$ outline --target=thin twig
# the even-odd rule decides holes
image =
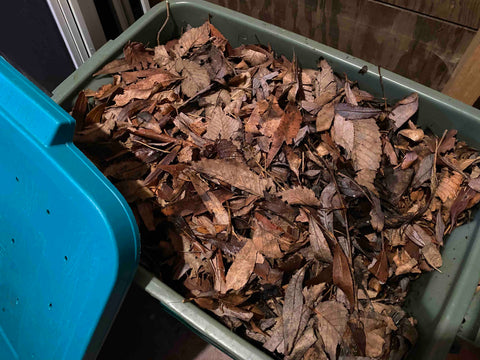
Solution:
[[[163,30],[165,27],[170,18],[170,14],[169,1],[167,0],[166,1],[167,16],[163,24],[159,30],[157,34],[157,45],[160,45],[160,35]]]
[[[385,93],[383,82],[383,78],[381,74],[381,70],[380,66],[378,66],[378,70],[379,76],[380,84],[382,91],[382,96],[384,101],[385,111],[387,111],[388,105],[387,107],[387,102],[386,98]]]

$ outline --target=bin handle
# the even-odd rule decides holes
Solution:
[[[52,100],[19,72],[2,57],[0,55],[0,116],[4,117],[6,121],[10,121],[16,126],[22,128],[31,136],[45,146],[50,146],[67,143],[72,141],[75,127],[75,120],[62,109]]]

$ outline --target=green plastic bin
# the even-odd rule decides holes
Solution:
[[[455,230],[450,236],[443,251],[444,261],[441,271],[427,274],[413,283],[406,305],[408,310],[418,319],[419,341],[409,358],[413,359],[443,359],[448,352],[466,315],[472,317],[477,314],[466,314],[480,278],[480,244],[478,230],[480,223],[480,211],[471,222]],[[210,17],[211,21],[229,40],[234,47],[244,43],[257,43],[270,44],[277,53],[290,56],[295,53],[302,67],[314,67],[319,57],[324,57],[338,74],[347,74],[349,79],[358,81],[360,88],[368,91],[378,97],[382,96],[377,67],[347,54],[277,27],[236,12],[202,1],[170,1],[171,18],[161,35],[162,43],[181,34],[182,29],[188,24],[199,26]],[[457,128],[460,138],[475,146],[480,147],[480,111],[424,86],[388,71],[382,71],[385,94],[393,102],[412,92],[419,93],[419,103],[418,121],[424,127],[429,127],[440,136],[445,128]],[[139,269],[136,282],[160,301],[167,310],[192,328],[204,338],[233,357],[239,359],[269,359],[267,355],[229,330],[212,317],[192,304],[182,302],[182,297],[143,269]],[[157,32],[167,16],[165,2],[153,8],[116,39],[107,43],[90,59],[54,90],[53,99],[67,110],[71,109],[74,99],[79,91],[85,88],[95,89],[112,80],[107,77],[93,79],[91,75],[109,61],[119,56],[125,43],[130,40],[145,42],[155,46]],[[365,64],[369,70],[363,75],[358,72]],[[475,307],[469,311],[478,312]]]

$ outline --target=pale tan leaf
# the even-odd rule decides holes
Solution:
[[[440,268],[442,265],[442,258],[437,246],[436,245],[432,243],[427,243],[421,250],[422,253],[425,258],[425,259],[429,265],[436,269]]]
[[[354,126],[352,121],[344,120],[346,119],[337,114],[335,115],[333,127],[332,132],[332,137],[335,143],[339,145],[345,149],[347,153],[351,153],[354,147]]]
[[[329,263],[333,263],[333,259],[331,251],[323,232],[318,224],[315,219],[310,215],[308,219],[309,221],[309,241],[315,256],[318,260]]]
[[[397,103],[392,111],[388,116],[393,122],[394,129],[398,129],[406,122],[417,112],[418,108],[418,94],[413,93]]]
[[[377,329],[374,329],[374,330],[366,332],[366,343],[365,354],[370,358],[377,358],[383,354],[383,347],[385,343],[385,339],[379,334],[375,331]]]
[[[181,57],[188,53],[190,49],[195,47],[199,47],[205,44],[209,40],[210,36],[210,30],[208,22],[205,22],[202,26],[190,29],[185,32],[180,38],[175,46],[173,50],[178,57]]]
[[[264,191],[273,186],[273,180],[263,178],[249,169],[248,166],[243,163],[235,161],[215,159],[205,159],[203,160],[192,164],[192,168],[198,172],[205,174],[211,177],[224,182],[255,195],[262,196]]]
[[[327,352],[331,359],[336,359],[336,350],[337,346],[342,340],[346,329],[348,318],[348,311],[341,303],[331,300],[329,301],[325,301],[318,304],[315,312],[317,316],[318,322],[319,333],[323,340],[326,352]]]
[[[159,45],[154,48],[154,55],[153,60],[161,67],[163,67],[173,62],[172,61],[172,60],[166,49],[164,45]]]
[[[215,107],[212,113],[207,126],[207,131],[204,136],[206,138],[212,140],[224,139],[229,140],[235,138],[241,126],[241,122],[237,119],[229,116],[225,114],[223,110],[219,107]]]
[[[249,239],[246,239],[245,243],[241,250],[237,254],[226,276],[226,288],[229,290],[238,290],[245,286],[253,272],[257,258],[258,253],[253,242]]]
[[[424,137],[424,133],[422,129],[405,129],[400,131],[399,130],[399,134],[415,142],[417,142],[423,139]]]
[[[316,131],[319,132],[324,131],[330,129],[333,120],[335,115],[335,110],[333,101],[321,107],[323,108],[317,113],[316,122]]]
[[[321,70],[314,81],[315,87],[315,102],[316,102],[322,105],[327,103],[331,101],[336,95],[337,90],[336,85],[335,77],[332,69],[326,60],[322,59],[319,64]]]
[[[401,250],[403,251],[397,251],[397,254],[394,255],[393,260],[396,265],[395,275],[398,276],[404,274],[406,274],[412,272],[414,268],[418,263],[416,259],[409,256],[408,252]]]
[[[256,66],[261,64],[265,62],[268,58],[267,55],[259,51],[257,51],[250,49],[246,48],[241,51],[241,57],[248,63],[252,66]]]
[[[345,90],[345,94],[346,102],[349,104],[356,106],[358,106],[358,104],[356,98],[356,97],[352,91],[350,85],[348,81],[346,81],[345,84],[344,88]]]
[[[379,129],[374,119],[357,120],[353,122],[354,132],[354,147],[352,153],[352,157],[354,168],[357,171],[356,180],[359,184],[364,186],[376,194],[376,190],[373,184],[378,169],[380,165],[382,153],[382,146]]]
[[[283,191],[278,193],[279,196],[281,196],[283,201],[285,201],[291,205],[301,205],[314,206],[318,206],[320,202],[316,197],[314,192],[310,189],[302,186],[298,186]]]
[[[144,100],[148,99],[151,95],[153,90],[152,88],[144,90],[142,89],[125,89],[123,93],[119,94],[114,97],[115,105],[120,107],[124,106],[129,103],[132,99],[139,99]]]
[[[200,65],[192,61],[184,59],[178,59],[175,64],[175,68],[177,72],[181,73],[183,79],[181,85],[182,92],[188,97],[193,97],[200,91],[204,89],[210,85],[210,78],[208,73],[206,69]]]
[[[463,177],[461,173],[455,172],[451,175],[448,174],[448,171],[444,172],[436,191],[435,195],[439,197],[444,204],[448,199],[454,199],[458,193],[458,192],[463,181]]]

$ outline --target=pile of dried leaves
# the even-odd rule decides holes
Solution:
[[[401,359],[416,340],[415,321],[400,308],[410,280],[417,274],[439,268],[443,262],[439,251],[445,234],[468,219],[468,210],[480,200],[480,173],[478,153],[456,139],[456,130],[449,130],[440,139],[416,126],[411,120],[418,108],[418,96],[414,93],[390,108],[348,80],[337,77],[325,60],[319,60],[318,69],[301,69],[283,56],[277,57],[268,46],[243,45],[234,49],[209,21],[200,27],[187,29],[181,37],[152,49],[134,41],[124,47],[124,58],[109,63],[95,75],[113,74],[113,82],[95,91],[82,91],[72,112],[77,121],[76,143],[117,187],[131,205],[142,232],[143,263],[196,304],[218,316],[226,324],[278,357],[289,359],[336,359],[340,356],[364,356],[377,359]]]

